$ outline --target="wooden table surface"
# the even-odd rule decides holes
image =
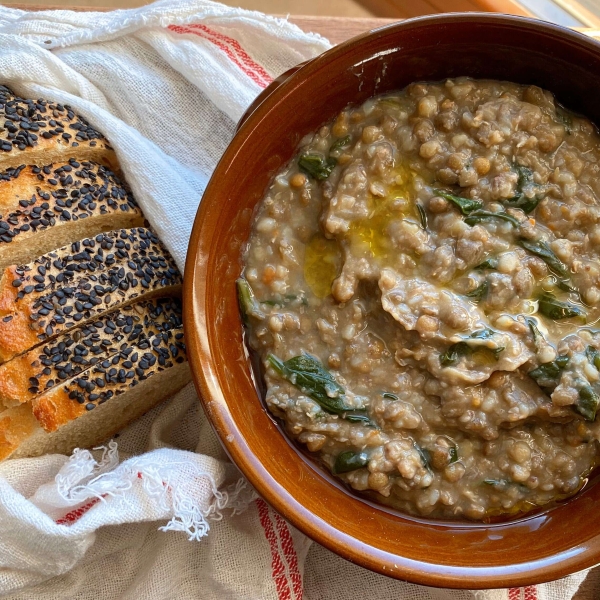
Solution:
[[[323,17],[313,16],[294,16],[287,17],[289,21],[297,25],[306,32],[316,32],[330,40],[333,44],[337,44],[372,29],[395,22],[395,19],[373,18]],[[598,600],[600,596],[600,566],[592,570],[572,600]],[[26,10],[40,10],[63,9],[65,6],[17,5],[12,6]],[[114,9],[99,7],[72,7],[77,11],[95,11],[104,12]],[[581,29],[581,31],[593,37],[600,39],[600,30]]]

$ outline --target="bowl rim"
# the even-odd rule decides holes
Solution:
[[[317,519],[287,491],[269,481],[270,473],[252,453],[234,422],[221,389],[211,367],[213,362],[202,301],[208,297],[206,282],[207,258],[214,232],[204,223],[209,203],[201,201],[193,225],[186,259],[183,290],[183,308],[188,356],[196,389],[208,420],[228,455],[261,496],[279,513],[308,537],[348,560],[381,574],[423,585],[445,588],[468,589],[504,588],[537,584],[557,579],[600,564],[600,532],[578,553],[564,553],[557,561],[555,556],[530,562],[482,568],[428,564],[424,571],[421,562],[378,549],[329,526],[324,521]],[[273,105],[293,88],[296,82],[318,70],[331,59],[362,43],[366,39],[390,34],[397,30],[421,25],[453,23],[469,21],[524,26],[555,34],[598,51],[600,43],[582,33],[551,23],[527,17],[481,12],[460,12],[422,16],[384,25],[356,36],[335,46],[294,70],[284,81],[276,80],[271,93],[264,93],[251,105],[214,171],[204,193],[210,196],[217,179],[225,174],[233,163],[247,133],[252,131],[254,123],[265,118]],[[343,539],[361,543],[347,545]],[[479,524],[466,524],[467,528]]]

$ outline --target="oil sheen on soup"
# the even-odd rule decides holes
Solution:
[[[570,496],[579,491],[598,461],[600,429],[595,419],[600,397],[600,176],[600,137],[591,122],[564,109],[547,90],[505,82],[461,78],[437,83],[415,83],[402,91],[377,97],[340,113],[336,119],[303,139],[294,159],[276,176],[258,208],[243,259],[245,269],[237,285],[250,345],[264,366],[267,408],[283,422],[286,432],[347,485],[397,509],[424,517],[482,520],[510,517]]]

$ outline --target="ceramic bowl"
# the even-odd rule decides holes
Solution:
[[[343,489],[302,455],[268,414],[255,389],[243,340],[234,281],[241,272],[241,250],[248,238],[253,212],[275,174],[291,159],[301,138],[329,120],[350,103],[359,105],[370,96],[402,88],[416,80],[437,80],[464,75],[534,84],[553,91],[562,104],[600,123],[600,44],[582,35],[541,21],[491,14],[464,13],[417,18],[378,29],[337,46],[273,84],[257,99],[221,160],[205,192],[194,224],[185,273],[185,328],[193,373],[206,413],[229,455],[257,490],[283,516],[310,537],[349,560],[389,576],[433,586],[475,588],[522,586],[559,578],[600,562],[600,485],[591,485],[575,498],[530,517],[500,524],[451,523],[408,517],[365,502]]]

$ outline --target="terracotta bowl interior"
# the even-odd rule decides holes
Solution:
[[[348,559],[385,574],[423,584],[451,587],[479,588],[524,585],[557,578],[600,562],[600,485],[593,485],[575,499],[533,517],[499,525],[436,522],[414,519],[369,506],[332,483],[298,453],[267,414],[256,393],[243,344],[234,283],[241,270],[240,252],[248,237],[254,206],[260,201],[274,174],[291,158],[301,137],[335,116],[350,103],[357,104],[374,95],[401,88],[416,80],[435,80],[464,75],[535,84],[554,92],[562,104],[600,123],[600,48],[594,41],[551,25],[517,18],[472,14],[422,18],[383,28],[334,49],[303,67],[262,102],[244,123],[220,163],[206,191],[194,227],[186,271],[185,308],[186,330],[194,376],[207,413],[228,453],[263,497],[303,532]]]

